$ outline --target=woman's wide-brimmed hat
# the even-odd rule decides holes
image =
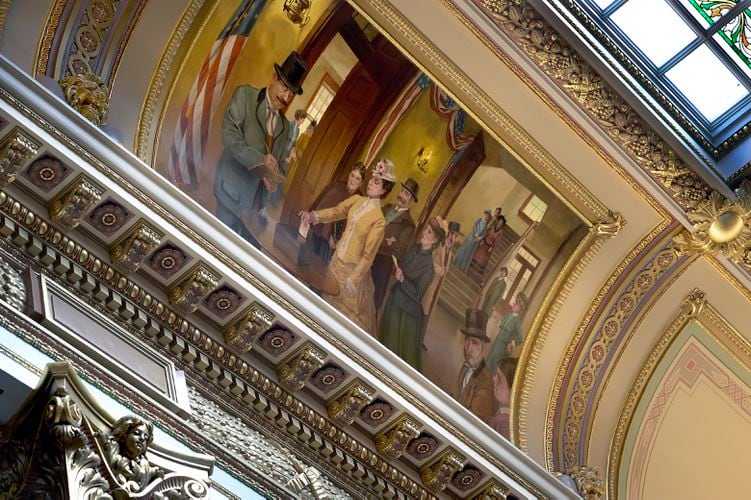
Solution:
[[[380,159],[374,167],[373,177],[379,178],[383,180],[396,183],[397,179],[395,174],[394,165],[392,161],[388,159]]]

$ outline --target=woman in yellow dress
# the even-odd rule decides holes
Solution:
[[[376,314],[374,300],[374,288],[370,270],[377,251],[384,236],[385,222],[380,201],[389,194],[396,181],[393,164],[390,160],[381,160],[376,167],[367,186],[366,196],[354,195],[332,208],[307,212],[300,212],[301,222],[314,224],[332,222],[346,218],[346,228],[337,244],[328,269],[338,282],[340,290],[337,296],[324,294],[323,298],[371,335],[376,333]]]

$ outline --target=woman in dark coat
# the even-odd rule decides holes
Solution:
[[[413,245],[399,261],[395,271],[396,283],[392,288],[380,321],[380,336],[382,343],[416,369],[421,370],[422,355],[421,346],[421,338],[422,324],[425,319],[422,300],[434,277],[433,250],[445,238],[445,232],[437,219],[431,218],[423,230],[417,244]]]

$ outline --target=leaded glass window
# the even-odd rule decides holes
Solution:
[[[666,99],[672,102],[679,113],[701,132],[709,152],[749,121],[751,102],[751,0],[575,0],[576,4],[600,25],[607,40],[614,42],[626,57],[635,64],[639,71],[638,80],[645,84],[644,78]]]

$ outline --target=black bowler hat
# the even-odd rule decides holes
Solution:
[[[298,95],[303,94],[302,83],[305,78],[308,69],[305,63],[299,54],[295,51],[290,53],[281,66],[275,63],[274,67],[278,76],[292,92]]]
[[[460,230],[460,225],[458,222],[454,221],[450,221],[448,225],[448,229],[449,233],[455,233],[460,235],[463,236],[463,234]]]
[[[406,189],[411,194],[417,204],[418,200],[417,195],[419,191],[419,185],[414,179],[410,178],[404,183],[401,183],[402,187]]]
[[[486,343],[491,341],[486,334],[486,329],[488,317],[486,313],[482,310],[469,308],[465,310],[465,327],[460,330],[464,335],[474,337],[479,339]]]

